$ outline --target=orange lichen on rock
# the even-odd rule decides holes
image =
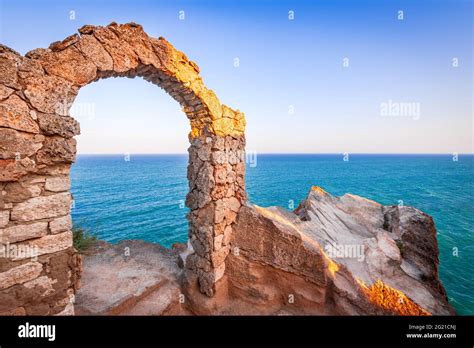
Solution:
[[[318,186],[313,185],[311,188],[311,192],[312,191],[322,194],[327,194],[327,192],[325,190]]]
[[[385,310],[392,312],[395,315],[399,315],[430,316],[431,314],[415,303],[401,291],[391,287],[380,280],[377,281],[368,288],[361,280],[357,279],[357,281],[369,301]]]

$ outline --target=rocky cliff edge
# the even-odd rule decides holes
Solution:
[[[277,207],[264,208],[249,204],[242,207],[231,240],[231,251],[226,260],[226,273],[218,283],[215,296],[210,298],[200,293],[197,279],[192,269],[194,263],[187,260],[191,254],[184,245],[178,245],[172,250],[153,244],[135,241],[125,241],[116,246],[104,246],[101,252],[86,257],[83,287],[78,292],[76,305],[79,314],[214,315],[454,315],[454,311],[448,303],[446,293],[438,275],[439,253],[434,222],[430,216],[412,207],[386,206],[349,193],[336,198],[319,187],[313,186],[306,199],[293,212]],[[134,250],[131,260],[122,260],[124,246]],[[104,274],[108,274],[107,287],[103,283]],[[140,274],[144,280],[138,281]]]
[[[205,299],[198,294],[192,281],[186,280],[184,287],[188,294],[191,312],[204,314],[311,314],[334,315],[451,315],[455,312],[448,303],[446,292],[438,277],[439,253],[434,222],[430,216],[413,207],[403,206],[384,206],[376,202],[351,194],[336,197],[314,185],[306,198],[293,213],[278,207],[264,208],[249,204],[243,207],[239,215],[231,243],[232,249],[226,261],[226,275],[220,285],[222,291],[213,299]]]

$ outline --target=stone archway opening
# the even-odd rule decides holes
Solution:
[[[112,77],[141,77],[163,89],[181,105],[190,123],[188,177],[190,188],[185,202],[189,210],[189,240],[192,247],[186,259],[186,267],[191,275],[197,279],[201,291],[211,297],[215,292],[215,285],[225,274],[225,260],[230,251],[230,240],[238,212],[246,200],[244,177],[245,120],[243,114],[220,103],[215,94],[204,86],[197,65],[162,38],[149,37],[138,24],[131,23],[123,25],[112,23],[106,27],[83,26],[78,33],[52,45],[47,49],[36,49],[23,56],[4,46],[0,47],[0,66],[3,74],[0,80],[2,113],[1,124],[1,185],[12,187],[26,193],[4,199],[0,208],[2,216],[2,242],[20,244],[38,251],[36,261],[25,259],[10,261],[1,268],[26,277],[18,283],[29,281],[41,282],[51,290],[38,296],[21,288],[32,300],[27,313],[44,314],[65,313],[74,309],[71,300],[75,291],[75,280],[77,261],[72,245],[70,206],[71,200],[68,183],[71,163],[75,160],[76,144],[74,137],[80,132],[78,123],[68,113],[80,88],[97,80]],[[16,291],[15,286],[10,286],[5,292]],[[5,312],[11,308],[0,308]],[[55,269],[47,268],[54,264]]]
[[[188,235],[187,209],[185,199],[188,192],[187,173],[189,123],[178,103],[165,92],[154,85],[139,78],[131,79],[120,78],[101,80],[81,88],[69,114],[81,123],[81,134],[75,137],[77,141],[77,156],[70,173],[71,187],[74,203],[71,214],[75,231],[84,230],[102,240],[113,243],[133,239],[160,244],[169,248],[175,243],[186,243]]]
[[[81,88],[70,110],[70,115],[81,123],[81,134],[77,136],[77,156],[70,173],[71,187],[74,203],[71,210],[74,245],[83,256],[83,264],[79,288],[75,295],[75,315],[147,315],[186,314],[185,309],[179,303],[181,288],[179,279],[184,267],[181,256],[187,255],[188,232],[187,209],[184,203],[188,188],[186,172],[189,124],[178,103],[163,90],[137,76],[133,79],[122,78],[101,80],[87,85]],[[173,154],[173,149],[178,149],[180,154]]]

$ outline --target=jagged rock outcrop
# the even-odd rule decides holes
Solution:
[[[340,315],[447,315],[454,314],[438,276],[438,251],[435,226],[431,217],[412,207],[383,206],[373,201],[349,194],[336,198],[318,187],[313,187],[305,201],[293,212],[278,207],[264,208],[249,204],[241,208],[231,242],[231,252],[226,261],[226,275],[221,286],[226,295],[217,299],[207,300],[198,296],[188,282],[188,292],[192,302],[190,308],[193,312],[210,314],[215,311],[221,314],[313,314]]]
[[[78,291],[76,307],[80,314],[161,315],[173,314],[178,315],[200,314],[211,315],[447,315],[454,314],[438,276],[438,251],[435,228],[432,218],[413,207],[383,206],[373,201],[349,194],[336,198],[318,187],[313,187],[308,196],[293,213],[278,207],[264,208],[249,204],[241,208],[230,242],[230,253],[226,260],[226,273],[218,282],[215,296],[210,298],[200,293],[197,274],[191,271],[194,260],[183,262],[182,258],[193,259],[193,254],[184,253],[186,246],[170,249],[154,244],[137,241],[124,241],[115,246],[105,243],[85,259],[84,286]],[[123,251],[127,249],[131,252],[125,256]]]

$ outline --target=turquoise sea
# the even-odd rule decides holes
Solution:
[[[401,199],[404,205],[411,205],[433,216],[437,227],[441,261],[440,274],[451,302],[459,314],[474,315],[474,155],[460,155],[456,162],[451,155],[350,155],[348,162],[343,160],[343,155],[283,155],[259,155],[256,162],[247,165],[247,189],[251,201],[262,206],[278,205],[290,209],[295,208],[306,196],[311,186],[316,185],[337,196],[348,192],[370,198],[383,204],[396,205]],[[175,242],[185,242],[187,237],[186,209],[184,203],[187,190],[186,168],[188,155],[132,155],[128,159],[121,155],[79,155],[72,169],[72,190],[74,197],[73,219],[75,224],[86,228],[102,239],[112,242],[128,239],[140,239],[168,246]]]

